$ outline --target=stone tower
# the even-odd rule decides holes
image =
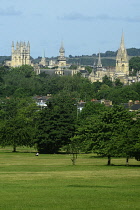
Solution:
[[[127,53],[124,42],[124,34],[122,33],[121,43],[120,44],[120,48],[118,50],[116,58],[116,74],[119,76],[124,76],[129,75],[129,61]]]
[[[45,51],[44,50],[44,54],[40,62],[39,61],[39,65],[44,66],[44,67],[47,66],[47,63],[45,55]]]
[[[25,42],[16,43],[16,48],[15,50],[14,43],[13,41],[12,44],[12,49],[11,64],[12,67],[16,67],[24,65],[31,65],[30,56],[30,44],[28,41],[27,45]]]
[[[102,82],[103,77],[106,75],[106,72],[102,65],[100,51],[98,55],[98,60],[97,65],[94,64],[93,70],[90,75],[89,78],[91,82],[98,82],[96,81]]]
[[[66,67],[66,63],[65,50],[63,46],[63,43],[61,43],[61,46],[59,52],[58,62],[58,66],[62,68],[65,67]]]

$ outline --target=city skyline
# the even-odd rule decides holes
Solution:
[[[6,0],[8,1],[1,0],[0,13],[0,26],[1,30],[0,49],[0,56],[11,55],[11,49],[12,41],[16,42],[25,41],[25,42],[29,41],[31,46],[31,55],[34,59],[39,56],[43,56],[45,50],[46,57],[58,56],[61,43],[63,40],[66,56],[73,55],[73,56],[84,55],[92,55],[93,53],[104,52],[109,50],[114,51],[118,50],[120,43],[122,32],[124,32],[125,43],[125,47],[129,48],[133,47],[140,48],[140,43],[139,39],[140,35],[139,25],[140,27],[140,17],[139,12],[140,4],[139,0],[124,0],[115,2],[111,0],[99,0],[98,2],[95,0],[84,1],[76,0],[77,1],[72,0],[68,2],[67,0],[54,0],[50,1],[42,0],[38,2],[33,1],[33,0],[21,2],[17,0]]]

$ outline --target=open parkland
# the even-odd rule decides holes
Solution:
[[[94,209],[109,210],[120,210],[118,209],[126,210],[130,209],[133,210],[140,209],[140,162],[133,159],[129,159],[129,166],[125,166],[125,158],[112,158],[112,165],[107,167],[107,158],[99,157],[93,154],[78,154],[78,157],[76,161],[76,165],[72,165],[71,155],[67,154],[40,154],[39,156],[35,156],[35,150],[32,148],[17,148],[17,152],[13,154],[11,146],[4,148],[0,148],[0,209],[5,210],[11,210],[15,209],[19,210],[23,209],[62,210],[69,210],[73,209],[78,210],[90,210]]]

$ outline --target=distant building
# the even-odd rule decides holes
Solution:
[[[93,70],[89,76],[89,80],[92,82],[98,82],[96,81],[102,82],[103,78],[105,75],[107,76],[113,81],[118,78],[122,83],[127,84],[131,84],[131,83],[140,81],[140,70],[139,73],[138,71],[136,76],[129,76],[129,59],[127,53],[127,51],[125,47],[124,40],[124,34],[122,33],[121,41],[120,46],[117,53],[116,60],[116,67],[114,68],[103,68],[102,66],[100,54],[99,52],[99,56],[97,65],[94,65]]]
[[[106,75],[108,75],[108,73],[106,69],[102,67],[101,59],[100,52],[99,55],[97,65],[95,62],[93,68],[93,69],[90,75],[89,76],[89,80],[93,83],[94,82],[98,82],[96,81],[102,82],[103,77]]]
[[[51,68],[55,67],[56,65],[56,61],[51,59],[49,62],[49,63],[48,67]]]
[[[29,41],[27,44],[24,42],[16,43],[16,46],[14,46],[14,42],[12,42],[12,50],[11,61],[6,61],[5,65],[13,67],[18,67],[24,65],[31,65],[30,54],[30,45]]]
[[[129,76],[129,60],[125,46],[124,41],[124,36],[123,32],[122,35],[119,49],[118,50],[116,58],[116,66],[111,68],[109,66],[108,68],[104,68],[101,61],[101,56],[99,52],[99,54],[97,63],[94,64],[92,72],[89,75],[89,72],[83,67],[79,65],[77,69],[69,69],[70,65],[67,64],[65,54],[65,50],[62,42],[59,51],[59,55],[57,59],[53,59],[49,61],[49,63],[46,61],[45,54],[44,55],[39,63],[40,64],[32,64],[30,58],[30,45],[29,41],[27,44],[24,42],[16,43],[16,46],[14,46],[14,42],[12,42],[12,52],[11,61],[5,61],[5,65],[11,67],[18,67],[24,65],[30,65],[34,67],[34,71],[35,71],[37,75],[43,72],[50,75],[68,76],[72,76],[78,73],[80,73],[82,77],[87,78],[93,83],[94,82],[98,82],[96,81],[102,82],[105,75],[109,77],[112,81],[114,81],[118,78],[124,84],[131,84],[135,82],[139,82],[140,80],[140,71],[137,72],[136,76]],[[50,68],[51,69],[45,69],[42,67],[46,67],[46,66]]]
[[[65,50],[62,42],[61,45],[61,46],[59,50],[58,62],[58,66],[59,68],[63,68],[66,67],[66,63]]]
[[[47,107],[47,101],[48,103],[51,97],[51,94],[47,94],[47,96],[34,96],[33,98],[35,101],[38,107],[42,108],[40,109]]]
[[[48,62],[46,61],[45,52],[44,53],[44,54],[40,62],[39,63],[40,66],[44,67],[48,66]]]
[[[120,48],[118,50],[116,58],[116,74],[118,77],[121,76],[128,76],[129,74],[129,61],[126,48],[125,49],[124,39],[124,35],[122,34],[121,42],[120,44]]]
[[[73,69],[69,69],[69,65],[67,65],[66,60],[65,54],[65,50],[62,42],[61,45],[61,46],[59,50],[59,55],[56,63],[54,60],[52,60],[49,62],[49,66],[47,66],[51,69],[40,69],[40,73],[44,73],[50,75],[68,76],[73,76],[73,75],[78,73],[79,72],[78,68],[77,70]]]

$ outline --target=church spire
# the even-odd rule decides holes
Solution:
[[[123,51],[125,49],[124,38],[124,33],[122,32],[121,42],[120,47]]]
[[[98,60],[97,67],[102,67],[101,59],[100,52],[99,53]]]
[[[45,48],[43,51],[43,56],[45,59]]]

